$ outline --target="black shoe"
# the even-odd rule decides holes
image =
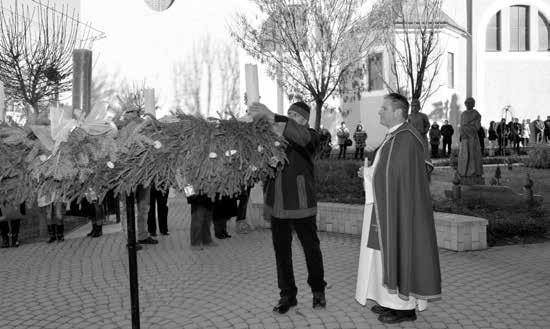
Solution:
[[[380,305],[374,305],[371,309],[371,311],[375,313],[380,315],[381,314],[385,314],[391,311],[392,309],[385,307],[384,307]]]
[[[315,308],[325,308],[326,306],[326,302],[325,293],[323,292],[314,292],[313,295],[313,300],[312,307]]]
[[[56,224],[51,224],[53,225],[48,225],[47,230],[48,228],[49,237],[49,241],[48,239],[47,243],[51,243],[57,240],[56,233]]]
[[[92,238],[96,238],[102,236],[102,225],[95,225],[95,231],[91,236]]]
[[[87,235],[88,237],[92,237],[95,234],[96,230],[96,225],[94,224],[92,224],[92,229]]]
[[[171,234],[167,231],[168,232],[161,232],[160,231],[161,235],[167,236]]]
[[[151,238],[153,237],[148,237],[148,238],[140,240],[137,241],[141,244],[158,244],[158,240]]]
[[[378,320],[384,323],[393,324],[402,322],[407,321],[414,321],[417,319],[416,314],[414,309],[412,310],[393,310],[393,309],[388,312],[384,314],[379,315]]]
[[[6,234],[6,236],[2,236],[2,243],[0,247],[1,248],[9,248],[10,244],[9,246],[9,238]]]
[[[285,297],[281,298],[277,305],[273,308],[273,312],[276,312],[280,314],[284,314],[287,313],[290,308],[297,305],[297,301],[295,297],[293,298],[283,298]]]
[[[215,233],[215,237],[218,239],[224,239],[229,237],[223,232],[221,233]]]
[[[19,244],[18,235],[12,235],[11,242],[11,247],[19,247]]]
[[[64,241],[64,225],[57,225],[56,228],[56,236],[58,241],[60,242]]]

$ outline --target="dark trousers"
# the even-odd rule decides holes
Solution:
[[[16,236],[19,234],[20,224],[21,219],[12,219],[14,220],[10,220],[0,221],[0,234],[2,237],[6,237],[11,233],[12,236]]]
[[[503,136],[499,136],[498,138],[499,154],[501,155],[505,155],[504,153],[504,149],[506,146],[506,138]]]
[[[164,234],[168,232],[167,218],[168,214],[168,191],[164,192],[157,190],[153,185],[151,188],[150,202],[150,206],[148,214],[148,218],[147,222],[148,226],[148,232],[151,234],[156,234],[157,228],[157,217],[158,219],[158,226],[160,233]]]
[[[308,273],[308,277],[307,281],[313,292],[324,292],[326,284],[324,280],[324,271],[322,255],[320,247],[320,241],[317,234],[316,217],[312,216],[304,219],[285,219],[271,218],[271,228],[277,268],[278,286],[280,290],[280,296],[292,298],[296,297],[297,291],[294,278],[292,256],[292,229],[293,227],[300,241],[305,254]]]
[[[480,139],[480,143],[481,155],[483,157],[485,152],[483,151],[485,151],[485,147],[484,140],[482,139]]]
[[[517,154],[521,153],[520,152],[520,138],[518,137],[514,137],[513,142],[512,140],[513,144],[513,147],[516,151]]]
[[[444,156],[448,156],[452,153],[451,152],[452,139],[443,139],[443,154]]]
[[[342,158],[345,159],[346,157],[346,152],[347,146],[345,144],[341,144],[339,145],[340,151],[338,157],[338,159]]]
[[[548,143],[550,140],[550,130],[544,130],[544,142]]]
[[[437,158],[438,156],[439,151],[438,146],[440,145],[436,144],[431,144],[431,154],[432,158]]]
[[[187,198],[188,202],[191,206],[191,219],[190,238],[192,246],[198,246],[202,244],[208,244],[212,242],[212,239],[210,227],[213,215],[213,202],[206,196],[198,195]]]
[[[357,159],[364,159],[364,147],[356,147],[355,154],[354,158]]]
[[[101,203],[100,204],[97,200],[93,202],[94,210],[94,215],[92,218],[92,224],[95,225],[103,225],[104,223],[106,211],[105,213],[105,205]]]
[[[247,207],[250,195],[251,187],[246,188],[248,189],[243,190],[243,192],[239,195],[238,200],[237,216],[236,219],[238,221],[245,220],[246,218],[247,211]]]

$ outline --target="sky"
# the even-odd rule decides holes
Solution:
[[[250,12],[250,0],[176,0],[170,8],[163,12],[157,12],[149,8],[144,0],[81,0],[81,16],[83,21],[88,22],[95,28],[105,33],[107,37],[95,42],[92,48],[94,59],[94,73],[101,72],[118,81],[139,82],[145,81],[146,85],[155,89],[159,100],[159,104],[163,109],[169,106],[173,93],[171,89],[171,63],[176,60],[181,60],[192,47],[194,42],[207,32],[221,40],[231,41],[226,24],[237,10]]]

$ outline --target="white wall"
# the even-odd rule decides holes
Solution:
[[[548,108],[550,101],[550,52],[538,52],[538,13],[539,9],[547,18],[550,18],[550,0],[480,0],[474,2],[474,57],[477,64],[474,77],[479,83],[475,87],[483,123],[487,124],[490,120],[498,120],[502,115],[502,109],[505,105],[512,104],[512,113],[520,119],[534,119],[538,115],[544,117],[549,113]],[[508,8],[514,5],[530,5],[531,21],[531,50],[526,52],[509,52],[509,43]],[[485,52],[485,33],[488,22],[499,10],[502,10],[502,52]]]

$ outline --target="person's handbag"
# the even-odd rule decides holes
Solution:
[[[345,146],[349,146],[348,147],[352,145],[352,143],[351,139],[347,138],[349,139],[346,139],[345,144]]]

